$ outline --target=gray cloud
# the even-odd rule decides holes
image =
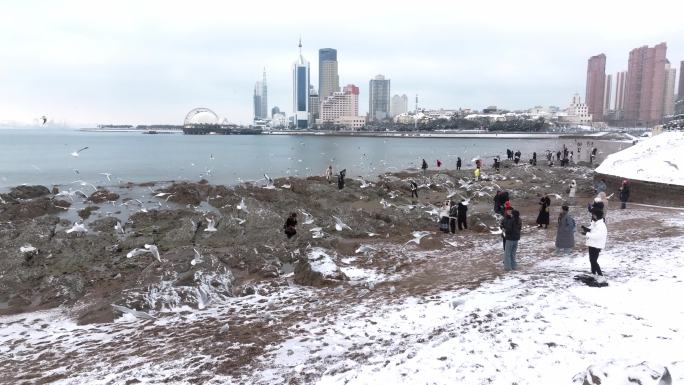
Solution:
[[[608,57],[608,73],[626,69],[628,51],[634,47],[668,41],[668,57],[676,66],[684,57],[684,30],[670,1],[652,1],[642,8],[628,7],[621,2],[576,1],[571,4],[554,5],[546,1],[497,1],[463,4],[430,0],[414,3],[351,0],[338,10],[323,9],[320,1],[281,2],[269,1],[233,4],[221,1],[174,2],[170,1],[121,1],[97,2],[75,0],[63,2],[16,1],[0,5],[0,120],[30,120],[43,114],[76,124],[104,122],[179,123],[187,110],[199,105],[208,107],[233,121],[247,123],[251,118],[251,92],[265,66],[269,76],[269,104],[291,111],[291,66],[297,55],[297,37],[303,36],[305,58],[311,61],[314,86],[317,72],[317,48],[326,47],[338,48],[340,84],[352,83],[361,87],[360,110],[366,112],[368,80],[379,72],[392,79],[392,93],[407,93],[412,101],[418,93],[421,106],[481,108],[491,104],[512,108],[554,104],[564,106],[575,91],[583,95],[587,57],[603,51]]]

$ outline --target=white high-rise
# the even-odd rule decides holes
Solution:
[[[675,103],[674,94],[675,90],[676,70],[675,68],[671,68],[669,61],[665,64],[665,83],[664,90],[663,111],[663,115],[666,116],[673,115],[675,110]]]
[[[301,52],[302,46],[300,38],[299,45],[299,58],[293,65],[293,119],[295,127],[301,129],[305,129],[309,127],[309,95],[310,73],[309,62],[304,59]]]
[[[254,119],[268,119],[268,98],[266,76],[265,68],[263,72],[263,77],[262,81],[258,81],[255,83],[253,100],[254,108]]]
[[[404,95],[394,95],[391,100],[390,112],[391,118],[401,114],[408,112],[408,99],[407,95],[403,94]]]
[[[340,91],[338,70],[337,51],[331,48],[324,48],[319,50],[319,95],[321,102],[334,93]]]

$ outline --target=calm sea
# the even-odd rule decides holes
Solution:
[[[179,134],[147,135],[135,132],[86,132],[73,130],[35,129],[0,129],[0,189],[22,184],[65,185],[80,179],[96,185],[117,184],[121,181],[143,182],[150,181],[187,180],[196,181],[202,178],[218,184],[233,184],[241,181],[259,179],[266,173],[271,177],[321,175],[330,163],[336,171],[346,167],[348,177],[362,176],[371,178],[386,171],[396,171],[419,166],[424,157],[431,169],[436,167],[436,159],[443,161],[442,167],[455,168],[456,158],[461,156],[464,168],[472,167],[471,159],[477,156],[490,158],[500,153],[504,159],[506,148],[521,150],[523,159],[528,159],[532,151],[540,152],[557,147],[557,139],[389,138],[369,137],[297,136],[278,135],[190,136]],[[77,158],[70,153],[87,146]],[[109,181],[104,173],[112,174]],[[488,165],[492,159],[486,159]]]

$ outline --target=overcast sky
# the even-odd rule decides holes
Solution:
[[[681,18],[684,7],[678,1],[642,0],[643,7],[630,6],[624,1],[444,1],[424,0],[413,2],[363,0],[328,1],[101,1],[85,0],[59,1],[3,0],[0,4],[0,120],[30,122],[45,114],[55,121],[78,125],[102,123],[162,123],[181,124],[186,113],[194,107],[207,107],[233,122],[249,123],[252,117],[252,88],[266,66],[269,88],[269,109],[275,105],[289,113],[292,109],[291,66],[298,56],[297,41],[301,34],[304,55],[311,63],[311,83],[318,88],[318,48],[329,47],[338,49],[340,84],[354,83],[361,88],[360,113],[368,111],[368,81],[378,73],[391,79],[391,94],[409,94],[411,110],[417,93],[421,107],[482,108],[491,105],[512,109],[543,105],[566,106],[573,93],[584,95],[587,58],[602,52],[608,56],[607,73],[626,70],[629,49],[667,41],[669,60],[678,68],[684,57],[684,25]]]

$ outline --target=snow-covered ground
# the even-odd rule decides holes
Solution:
[[[588,287],[572,278],[590,267],[579,234],[577,250],[568,255],[551,255],[553,232],[526,227],[519,249],[520,271],[473,278],[477,285],[456,284],[458,274],[480,263],[500,270],[501,244],[497,235],[476,235],[474,240],[456,238],[463,246],[430,251],[407,250],[404,256],[412,263],[390,275],[364,267],[343,267],[355,283],[337,288],[307,288],[285,283],[272,294],[241,297],[203,309],[161,313],[156,320],[139,320],[127,315],[110,324],[78,326],[59,310],[0,317],[0,378],[3,383],[110,384],[143,383],[290,384],[581,384],[588,370],[605,384],[629,384],[628,377],[653,385],[666,366],[676,384],[684,380],[684,306],[679,298],[684,289],[684,212],[638,207],[608,211],[609,245],[598,258],[610,285],[603,288]],[[417,276],[428,289],[414,290]],[[242,359],[254,349],[260,350],[253,360]],[[354,256],[343,260],[349,264],[358,262]],[[365,279],[374,285],[358,285]]]
[[[682,153],[684,149],[684,132],[664,132],[619,152],[609,155],[595,171],[599,173],[631,179],[684,186],[684,165]]]

